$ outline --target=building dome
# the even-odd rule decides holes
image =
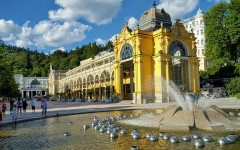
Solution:
[[[196,13],[195,19],[203,18],[204,16],[204,14],[202,10],[200,8],[197,12],[197,15]]]
[[[154,7],[149,10],[145,11],[144,12],[141,17],[139,23],[139,29],[142,30],[150,31],[154,31],[160,28],[171,28],[172,24],[170,15],[163,9],[164,8],[160,9],[156,8],[156,4],[154,0],[153,6]]]
[[[36,79],[32,80],[32,81],[30,85],[33,86],[40,85],[40,82]]]

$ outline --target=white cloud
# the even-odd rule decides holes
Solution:
[[[49,13],[49,18],[55,20],[71,20],[84,19],[91,23],[94,23],[99,25],[102,24],[106,24],[111,22],[112,20],[117,14],[121,7],[122,1],[124,0],[55,0],[55,3],[61,7],[60,9],[56,10],[50,10]]]
[[[67,45],[75,42],[79,42],[85,38],[85,32],[91,29],[91,27],[87,25],[85,25],[75,21],[67,21],[63,23],[48,21],[42,21],[36,25],[33,32],[37,35],[39,35],[34,39],[34,43],[35,41],[36,45],[41,46],[47,45],[48,46],[57,47]]]
[[[106,40],[104,40],[100,38],[99,38],[95,40],[98,46],[99,45],[105,45],[106,44]]]
[[[138,20],[134,17],[130,17],[128,21],[128,24],[129,28],[134,29],[136,26],[138,22]]]
[[[15,22],[11,20],[5,21],[7,20],[0,19],[0,36],[2,39],[3,40],[9,42],[7,41],[11,41],[15,39],[16,39],[15,35],[20,33],[21,31],[21,27],[14,23]]]
[[[110,39],[106,40],[104,40],[100,38],[99,38],[95,40],[98,45],[104,45],[109,41],[114,42],[117,36],[118,38],[119,34],[117,34],[113,35]]]
[[[193,11],[197,6],[199,2],[199,0],[161,0],[159,5],[156,7],[160,8],[164,8],[166,11],[166,12],[170,14],[172,20],[175,20],[176,18],[183,19],[184,16],[189,13]]]
[[[75,42],[79,42],[85,38],[86,37],[85,32],[91,29],[91,27],[75,21],[67,21],[60,23],[61,22],[49,21],[45,20],[40,22],[34,26],[33,27],[29,27],[29,23],[27,22],[22,26],[20,26],[11,21],[0,20],[0,36],[3,40],[11,43],[17,46],[22,47],[36,46],[37,48],[44,49],[44,47],[48,46],[53,47],[59,47],[71,44]]]
[[[39,22],[33,26],[31,26],[29,21],[22,25],[18,25],[11,20],[7,21],[0,18],[0,36],[3,41],[7,42],[20,47],[35,47],[39,49],[44,49],[47,47],[59,47],[69,45],[73,43],[82,41],[86,36],[86,32],[92,28],[88,25],[85,25],[77,21],[79,19],[84,19],[89,22],[94,23],[99,25],[109,23],[117,14],[121,7],[123,0],[61,0],[55,0],[55,3],[61,7],[57,10],[49,10],[49,20],[44,20]],[[106,43],[106,40],[96,39],[96,42],[100,44]]]
[[[114,42],[119,35],[120,34],[116,34],[112,36],[108,41]]]

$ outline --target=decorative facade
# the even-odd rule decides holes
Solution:
[[[40,97],[47,95],[48,79],[48,77],[23,77],[23,75],[21,74],[18,74],[14,75],[15,80],[18,85],[19,85],[19,89],[21,93],[21,97],[24,98],[30,98],[35,96]]]
[[[63,95],[70,98],[91,99],[99,100],[110,99],[115,96],[117,96],[122,100],[131,100],[135,103],[163,103],[168,101],[167,94],[168,89],[165,84],[164,79],[168,83],[172,81],[177,85],[182,92],[189,92],[200,93],[199,72],[199,61],[196,55],[196,47],[194,34],[187,31],[182,23],[180,23],[177,19],[173,26],[170,17],[163,9],[157,9],[155,2],[150,10],[144,12],[136,29],[135,30],[131,30],[126,23],[120,32],[114,43],[114,48],[103,52],[92,58],[80,62],[79,66],[60,75],[60,74],[51,68],[49,76],[49,94],[54,95]]]
[[[183,21],[182,22],[189,33],[190,32],[194,33],[194,34],[196,38],[196,43],[197,49],[196,54],[200,61],[199,64],[199,70],[206,70],[207,66],[207,63],[205,57],[205,30],[204,15],[203,11],[199,9],[196,15],[187,19],[186,19]]]

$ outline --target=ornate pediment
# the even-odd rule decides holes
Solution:
[[[181,24],[179,19],[176,19],[176,22],[174,24],[172,30],[171,28],[171,33],[172,33],[177,36],[189,36],[189,32],[185,29],[185,27],[182,23]]]
[[[122,41],[123,40],[128,39],[126,38],[132,37],[132,33],[133,33],[132,29],[129,28],[128,23],[126,23],[122,29],[119,35],[118,40]]]

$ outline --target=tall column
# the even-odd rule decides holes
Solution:
[[[93,99],[97,100],[96,95],[96,82],[94,80],[94,85],[93,89],[94,91]]]
[[[112,75],[110,78],[110,99],[112,99],[114,89],[113,88],[113,84]]]
[[[93,99],[97,100],[96,99],[96,89],[94,85],[93,91],[94,89]]]
[[[21,97],[24,98],[24,91],[21,91]]]
[[[29,96],[29,91],[26,91],[26,98],[30,97]]]
[[[102,100],[101,90],[101,86],[99,86],[99,100]]]
[[[113,87],[111,83],[110,88],[110,99],[112,99]]]
[[[81,89],[82,95],[82,99],[85,100],[84,92],[83,83],[82,84],[82,91]]]
[[[119,96],[121,97],[119,98],[123,100],[124,98],[124,93],[123,84],[124,86],[123,79],[123,66],[122,65],[118,66],[120,67],[119,78],[120,76],[120,81],[118,82],[120,87],[121,92]]]
[[[130,67],[130,92],[132,95],[134,91],[133,86],[134,88],[133,77],[133,69],[134,68]],[[134,98],[132,96],[131,94],[131,98]]]
[[[119,97],[121,100],[122,98],[122,81],[121,83],[122,79],[121,77],[122,77],[121,73],[122,75],[121,66],[119,63],[119,62],[116,61],[114,65],[114,82],[116,93]]]
[[[189,64],[190,68],[189,66],[190,70],[189,68],[190,84],[190,90],[195,93],[200,93],[200,86],[199,71],[199,65],[198,58],[196,57],[194,58],[189,59],[189,63],[190,65]]]
[[[133,62],[134,64],[134,76],[135,90],[133,96],[133,103],[141,104],[142,102],[142,67],[141,69],[142,65],[142,60],[140,56],[136,56],[138,57],[135,57]]]
[[[105,84],[105,99],[107,99],[107,86]]]

